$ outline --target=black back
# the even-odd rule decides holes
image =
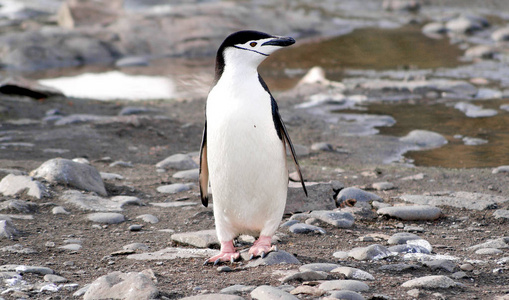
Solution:
[[[222,74],[224,70],[225,63],[223,53],[226,48],[231,47],[238,44],[243,44],[249,41],[270,38],[273,36],[262,32],[249,30],[244,31],[239,31],[234,33],[230,35],[226,38],[218,49],[216,57],[215,76],[214,85],[218,81]]]

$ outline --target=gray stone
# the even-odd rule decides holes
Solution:
[[[497,51],[495,47],[488,45],[476,45],[466,50],[465,55],[467,57],[473,58],[477,58],[492,59],[498,51]]]
[[[295,220],[291,220],[287,221],[280,225],[280,229],[281,228],[289,227],[295,224],[300,223],[299,221],[294,219]]]
[[[372,187],[377,190],[380,191],[390,190],[395,188],[394,184],[389,182],[377,182],[372,184]]]
[[[301,264],[299,260],[294,256],[291,254],[287,252],[282,250],[277,250],[279,251],[275,251],[269,252],[265,258],[261,258],[261,257],[255,260],[250,261],[247,265],[247,267],[253,267],[269,265],[295,264]]]
[[[76,188],[95,192],[102,196],[106,196],[107,194],[101,177],[98,171],[92,166],[74,162],[70,160],[59,158],[55,158],[45,162],[38,168],[30,173],[31,176],[38,178],[43,178],[50,182],[72,186]]]
[[[388,243],[391,245],[405,244],[410,240],[417,240],[421,239],[418,235],[411,233],[405,232],[401,232],[393,235],[389,238]]]
[[[71,213],[67,211],[64,207],[60,206],[57,206],[52,209],[52,214],[56,215],[60,214],[64,214],[68,215]]]
[[[167,208],[172,207],[184,207],[191,206],[195,206],[199,203],[193,202],[175,201],[171,202],[153,203],[155,202],[150,203],[150,205]]]
[[[64,283],[69,281],[69,280],[61,276],[56,275],[52,274],[47,274],[44,276],[44,280],[48,282],[57,283]]]
[[[326,152],[334,151],[334,149],[332,145],[328,143],[322,142],[318,142],[320,143],[315,143],[311,146],[311,150],[318,151],[328,151]]]
[[[440,206],[449,206],[477,210],[481,210],[497,208],[499,204],[505,203],[509,201],[509,198],[487,194],[464,192],[453,192],[446,195],[433,196],[421,195],[411,195],[405,194],[399,197],[403,200],[412,203],[423,205]]]
[[[210,230],[205,230],[193,232],[176,233],[171,236],[172,240],[178,243],[190,245],[201,248],[209,248],[212,246],[219,245],[219,241],[217,237],[215,228]]]
[[[420,149],[428,149],[437,148],[447,144],[447,139],[440,134],[431,131],[423,130],[413,130],[405,136],[400,138],[399,140],[404,143],[414,146],[418,147]]]
[[[87,214],[87,219],[93,222],[107,224],[116,224],[121,223],[125,221],[125,216],[119,213],[93,213],[88,215]]]
[[[74,243],[73,243],[58,247],[60,249],[68,250],[73,251],[77,251],[81,250],[82,246],[82,245]]]
[[[180,183],[175,183],[173,184],[161,186],[157,188],[157,191],[161,193],[174,194],[190,190],[191,189],[193,185]]]
[[[122,180],[125,178],[119,174],[114,173],[100,172],[100,175],[102,179],[107,181],[118,180]]]
[[[459,102],[455,104],[454,108],[455,108],[463,112],[468,117],[474,118],[491,117],[497,115],[498,113],[496,110],[492,109],[484,109],[480,106],[465,102]]]
[[[294,296],[275,287],[270,286],[266,285],[262,285],[253,290],[250,294],[253,299],[264,300],[271,300],[275,299],[288,300],[298,300],[298,298]]]
[[[134,196],[113,196],[115,197],[111,197],[110,200],[115,202],[119,203],[120,207],[120,208],[124,208],[124,206],[129,205],[135,205],[142,206],[143,204],[139,198]]]
[[[463,139],[462,139],[465,145],[472,146],[474,146],[486,144],[488,143],[488,141],[484,139],[469,137],[463,137]]]
[[[153,281],[149,278],[151,277],[144,272],[134,272],[124,273],[117,271],[100,277],[92,283],[86,292],[83,299],[85,300],[100,299],[155,299],[159,292]]]
[[[442,214],[441,209],[433,206],[421,205],[417,205],[413,206],[401,206],[387,207],[381,208],[376,212],[380,215],[385,215],[396,218],[408,221],[418,221],[435,220],[439,218]]]
[[[24,248],[22,245],[18,244],[14,244],[16,245],[7,246],[0,248],[0,251],[4,252],[8,252],[22,254],[34,254],[38,252],[30,248]]]
[[[325,234],[326,232],[325,230],[319,227],[311,225],[301,223],[297,223],[289,227],[289,231],[293,233],[300,234],[307,234],[311,233],[318,234]]]
[[[495,255],[503,253],[503,251],[499,249],[495,248],[482,248],[477,250],[476,249],[475,253],[481,255]]]
[[[177,172],[172,176],[173,178],[189,180],[196,181],[199,179],[199,170],[197,167],[196,169],[186,170]]]
[[[245,298],[239,296],[233,295],[231,295],[214,293],[212,294],[205,294],[181,298],[181,300],[214,300],[218,299],[225,300],[245,300]]]
[[[446,32],[447,30],[444,24],[443,23],[435,22],[431,22],[433,23],[429,23],[424,26],[423,25],[422,32],[425,34],[441,34]]]
[[[0,211],[7,210],[14,210],[23,213],[28,213],[35,212],[38,208],[39,207],[37,203],[30,202],[21,200],[6,200],[8,201],[0,202]]]
[[[154,110],[150,108],[142,106],[127,106],[122,108],[118,115],[122,116],[129,115],[145,114],[146,113],[154,112]]]
[[[159,222],[159,220],[156,216],[149,214],[144,214],[136,217],[136,219],[141,219],[145,222],[153,224],[155,224]]]
[[[335,291],[331,292],[329,298],[335,299],[350,300],[365,300],[365,298],[360,294],[353,291],[343,290],[345,291]]]
[[[13,239],[20,234],[20,233],[12,223],[8,220],[0,220],[0,238],[4,238]]]
[[[21,274],[28,273],[40,274],[41,275],[52,274],[56,273],[51,269],[46,267],[38,266],[34,266],[20,265],[15,268],[15,271]]]
[[[336,200],[336,203],[338,207],[343,203],[348,200],[353,199],[357,201],[358,202],[370,202],[374,201],[383,202],[384,200],[379,196],[373,193],[367,192],[355,187],[347,187],[349,188],[342,189],[339,193]]]
[[[332,281],[328,281],[321,283],[318,287],[318,288],[326,291],[343,290],[347,290],[357,292],[365,292],[369,291],[369,286],[365,283],[361,281],[355,280],[330,280]]]
[[[417,288],[428,289],[447,288],[456,287],[460,285],[449,277],[442,275],[433,275],[431,276],[427,276],[416,278],[405,282],[400,286],[407,288]]]
[[[130,244],[123,246],[123,250],[129,251],[133,251],[140,250],[145,251],[149,250],[149,246],[146,245],[142,243],[134,243]]]
[[[471,33],[471,32],[483,29],[485,23],[478,17],[466,16],[460,16],[447,22],[445,26],[446,26],[447,30],[454,33],[458,33],[462,34],[467,33]]]
[[[339,267],[332,270],[331,269],[331,273],[338,273],[342,274],[348,279],[355,279],[357,280],[372,281],[376,279],[369,273],[365,271],[356,268],[348,267]]]
[[[156,164],[156,168],[161,169],[165,169],[186,170],[199,168],[196,162],[189,155],[185,154],[175,154],[161,161]]]
[[[458,269],[457,264],[450,260],[432,260],[430,261],[424,261],[423,264],[424,265],[429,268],[433,271],[440,270],[444,270],[451,273],[455,272]]]
[[[402,253],[420,253],[431,254],[431,252],[427,249],[423,247],[416,245],[401,244],[399,245],[392,246],[388,248],[391,252]]]
[[[91,123],[105,120],[111,117],[97,115],[85,114],[70,114],[72,115],[65,116],[58,119],[54,124],[57,126],[65,126],[73,124],[87,123]]]
[[[60,198],[62,200],[77,207],[78,208],[87,211],[104,211],[117,212],[122,211],[122,203],[105,198],[89,194],[82,194],[81,192],[73,190],[68,190],[63,193]]]
[[[507,27],[500,28],[494,31],[491,35],[491,37],[494,41],[499,42],[505,41],[509,41],[509,26]]]
[[[288,194],[285,209],[285,214],[292,214],[298,212],[318,210],[331,210],[336,208],[336,206],[333,198],[335,194],[332,182],[327,183],[323,182],[319,183],[306,183],[306,187],[308,192],[308,198],[302,189],[300,182],[290,182],[288,190]]]
[[[493,169],[492,172],[493,174],[504,173],[509,173],[509,165],[505,166],[500,166]]]
[[[132,226],[131,224],[128,228],[129,231],[134,231],[132,232],[141,231],[143,227],[142,225],[134,224]]]
[[[20,194],[26,191],[27,195],[39,199],[50,196],[45,186],[41,183],[35,180],[30,176],[7,174],[0,182],[0,193],[6,196],[12,196]]]
[[[313,263],[309,264],[306,264],[299,267],[299,271],[302,272],[310,271],[323,272],[329,272],[336,268],[340,267],[340,265],[331,263]]]
[[[499,218],[505,219],[509,219],[509,210],[503,209],[498,209],[500,210],[496,210],[493,214],[493,217],[496,219],[501,219]]]
[[[422,173],[420,173],[418,174],[409,176],[401,178],[400,180],[403,181],[416,181],[424,179],[424,178],[426,175]]]
[[[301,281],[307,281],[326,280],[328,276],[329,275],[325,272],[321,271],[303,271],[305,272],[300,272],[293,274],[287,276],[280,280],[284,283],[288,283],[288,282],[296,280]]]
[[[134,166],[131,162],[119,161],[115,161],[108,166],[110,167],[114,167],[129,168],[133,168]]]
[[[413,265],[411,265],[403,263],[398,263],[400,264],[394,264],[384,265],[378,268],[382,271],[395,272],[405,272],[411,270],[415,270],[421,268],[417,265],[411,264]]]
[[[314,211],[310,213],[311,216],[324,222],[339,228],[349,228],[353,226],[355,220],[354,216],[350,213],[346,212],[326,211]]]
[[[239,295],[245,293],[249,293],[253,291],[256,287],[257,286],[249,286],[238,284],[236,285],[230,286],[222,289],[220,292],[222,294],[234,294]]]
[[[179,248],[174,248],[170,247],[154,252],[147,253],[133,254],[127,256],[128,259],[143,260],[169,260],[187,258],[200,258],[211,257],[218,254],[219,252],[218,250],[206,249]]]
[[[470,277],[467,273],[462,271],[457,271],[459,272],[455,272],[449,276],[453,277],[451,278],[454,279],[459,279],[468,278]]]
[[[383,246],[378,244],[374,244],[367,247],[363,247],[355,248],[349,251],[349,256],[357,260],[363,261],[366,260],[378,260],[393,256],[392,252],[387,249],[387,248]]]

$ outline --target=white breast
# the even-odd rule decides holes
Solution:
[[[212,191],[216,228],[221,241],[227,241],[242,233],[252,234],[273,235],[282,217],[286,200],[288,178],[284,145],[278,136],[272,116],[272,109],[270,96],[260,84],[256,73],[236,80],[220,80],[210,93],[207,102],[207,148],[209,175]]]

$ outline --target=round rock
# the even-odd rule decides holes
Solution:
[[[275,299],[286,300],[298,300],[298,298],[294,296],[275,287],[270,286],[266,285],[262,285],[253,290],[250,295],[253,299],[264,300],[271,300]]]
[[[329,281],[326,281],[319,285],[319,288],[326,291],[343,290],[347,290],[357,292],[365,292],[369,291],[369,286],[365,283],[361,281],[355,280],[333,280]]]
[[[431,276],[426,276],[417,278],[407,281],[402,284],[402,287],[411,288],[436,289],[439,288],[449,288],[459,286],[455,281],[448,277],[443,275],[433,275]]]
[[[93,222],[107,224],[116,224],[121,223],[125,221],[125,216],[119,213],[92,213],[87,216],[88,220],[92,221]]]
[[[422,238],[417,235],[412,233],[405,232],[401,232],[393,235],[388,239],[388,242],[390,245],[405,244],[410,240],[417,240]]]
[[[325,234],[326,232],[325,230],[319,227],[307,224],[299,223],[298,223],[289,227],[289,231],[293,233],[300,234],[307,234],[312,233],[321,234]]]
[[[380,215],[386,215],[391,217],[409,221],[430,220],[434,220],[438,219],[441,215],[441,209],[437,207],[424,205],[417,205],[413,206],[401,206],[387,207],[381,208],[376,212]]]

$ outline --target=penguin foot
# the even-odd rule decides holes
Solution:
[[[219,254],[208,259],[204,262],[204,265],[210,264],[217,265],[224,262],[230,262],[232,263],[240,259],[240,253],[236,251],[233,245],[233,241],[228,241],[226,242],[221,242],[221,250]]]
[[[259,257],[263,258],[269,253],[273,251],[277,251],[277,247],[271,245],[271,237],[267,236],[260,236],[259,238],[253,245],[249,250],[249,258],[250,260],[254,258],[255,257]]]

